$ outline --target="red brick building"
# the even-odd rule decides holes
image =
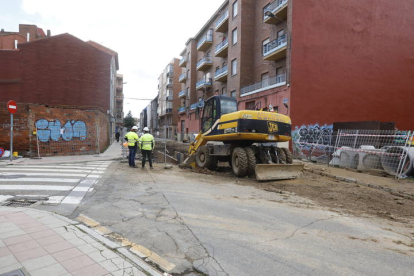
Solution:
[[[414,84],[414,22],[410,13],[411,1],[407,0],[392,2],[383,0],[373,1],[346,0],[336,4],[326,0],[295,1],[291,0],[256,0],[227,0],[195,36],[189,39],[181,55],[182,77],[182,88],[189,91],[179,118],[178,131],[185,140],[186,133],[199,131],[198,114],[203,101],[216,93],[236,97],[240,109],[264,108],[271,105],[279,112],[291,116],[294,128],[304,125],[330,125],[334,122],[365,121],[393,121],[399,129],[413,129],[414,119],[409,113]]]
[[[66,154],[78,154],[96,151],[98,135],[100,150],[105,149],[109,144],[112,134],[112,127],[111,106],[115,98],[116,72],[112,72],[113,62],[113,56],[69,34],[64,34],[19,44],[17,50],[0,50],[0,102],[4,107],[7,101],[13,99],[18,103],[19,109],[15,116],[17,127],[15,133],[15,149],[23,154],[34,155],[33,141],[36,141],[36,126],[42,135],[41,142],[44,152],[51,155]],[[6,110],[1,110],[0,118],[0,147],[8,148],[9,116]],[[82,148],[81,141],[89,145]],[[75,144],[79,146],[79,151],[75,152],[77,148]]]

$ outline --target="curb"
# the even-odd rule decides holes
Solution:
[[[115,250],[144,270],[148,274],[152,276],[167,276],[170,271],[176,266],[155,253],[144,247],[136,244],[132,242],[120,235],[101,225],[96,221],[82,214],[80,214],[76,219],[79,223],[75,226],[87,233],[113,250]],[[153,263],[155,267],[149,266]]]
[[[387,192],[393,195],[405,198],[405,199],[414,200],[414,194],[408,193],[394,189],[380,186],[373,184],[367,183],[357,179],[344,177],[340,176],[336,176],[332,174],[318,170],[308,168],[304,168],[304,171],[323,176],[340,181],[356,184],[362,185],[367,187],[376,189]]]

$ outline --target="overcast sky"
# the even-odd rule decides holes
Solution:
[[[158,77],[169,62],[175,57],[180,58],[179,54],[185,47],[185,42],[196,34],[225,0],[120,0],[116,1],[102,0],[0,0],[0,29],[7,31],[18,31],[18,24],[35,24],[45,31],[49,29],[53,35],[64,33],[69,33],[85,41],[92,40],[118,52],[120,65],[119,73],[124,75],[124,91],[125,97],[140,98],[153,98],[157,95]],[[124,106],[125,115],[130,109],[134,116],[138,117],[141,111],[150,102],[124,99]]]

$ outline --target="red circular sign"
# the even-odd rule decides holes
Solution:
[[[7,108],[10,113],[13,114],[17,111],[17,105],[15,101],[12,100],[7,103]]]

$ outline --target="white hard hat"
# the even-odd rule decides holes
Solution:
[[[132,129],[133,130],[138,130],[138,127],[137,126],[133,126]]]
[[[149,128],[148,127],[144,127],[143,131],[149,131]]]

